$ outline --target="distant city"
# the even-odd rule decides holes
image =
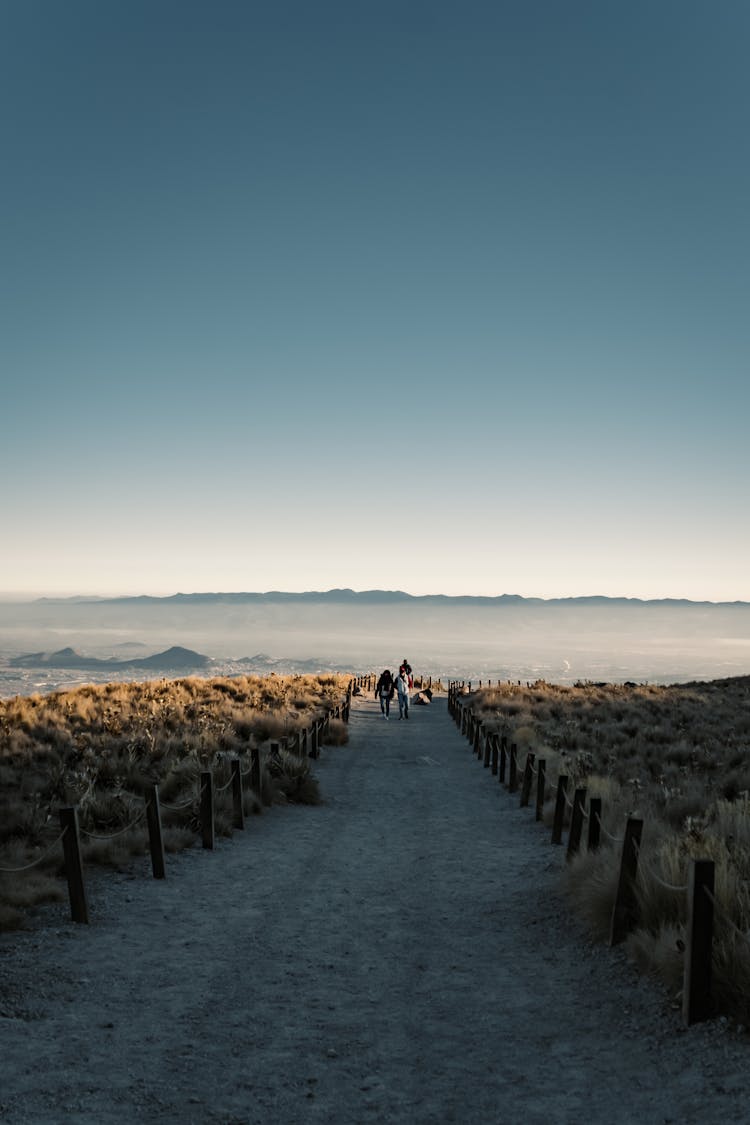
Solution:
[[[544,680],[568,685],[580,680],[666,683],[750,675],[750,602],[714,603],[677,600],[646,601],[618,598],[527,599],[514,595],[495,598],[413,597],[400,591],[333,591],[298,594],[282,593],[195,594],[166,597],[38,599],[32,602],[0,602],[0,695],[56,690],[76,683],[189,675],[225,675],[341,671],[364,672],[398,664],[405,655],[419,672],[442,678]]]

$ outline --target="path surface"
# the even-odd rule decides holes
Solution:
[[[0,939],[0,1120],[17,1125],[157,1123],[247,1125],[407,1123],[473,1125],[500,1123],[714,1123],[747,1120],[745,1081],[750,1045],[719,1023],[684,1030],[659,986],[637,978],[620,953],[587,942],[565,911],[558,889],[562,854],[548,844],[548,835],[482,768],[448,719],[444,699],[414,711],[410,722],[383,721],[370,701],[355,703],[349,746],[325,750],[316,768],[326,803],[318,808],[274,808],[211,853],[196,849],[169,859],[168,880],[107,875],[92,890],[92,926],[73,926],[59,905],[44,913],[45,928]]]

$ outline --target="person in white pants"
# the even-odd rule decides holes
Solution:
[[[401,671],[396,680],[396,687],[398,695],[399,715],[401,719],[409,719],[409,679],[406,671]]]

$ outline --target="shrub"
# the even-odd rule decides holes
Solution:
[[[323,741],[325,745],[334,746],[341,746],[347,744],[349,740],[349,731],[348,724],[341,720],[330,719],[327,725],[327,729],[324,729]]]

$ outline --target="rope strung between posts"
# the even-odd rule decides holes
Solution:
[[[178,805],[170,805],[160,799],[160,807],[169,811],[174,812],[184,811],[184,810],[193,805],[197,797],[193,796],[183,803]]]
[[[93,840],[100,841],[109,841],[118,838],[136,826],[142,820],[146,813],[146,807],[144,806],[140,813],[130,822],[122,828],[111,834],[103,835],[93,833],[81,827],[80,830],[81,834]]]
[[[575,810],[574,809],[574,803],[568,798],[567,793],[563,790],[563,795],[565,802],[571,811]],[[589,819],[589,810],[588,812],[582,804],[581,807],[581,814],[584,820]],[[601,820],[600,823],[601,826]]]
[[[232,775],[230,775],[229,780],[223,785],[214,788],[215,795],[221,793],[228,789],[232,783],[233,779]]]
[[[601,831],[609,841],[617,845],[624,843],[624,837],[616,837],[607,831],[601,818],[600,814],[596,813],[595,815]]]
[[[38,865],[46,859],[62,840],[68,830],[67,824],[59,835],[37,859],[30,863],[17,868],[10,868],[0,867],[0,873],[7,874],[12,874],[19,873],[30,870]]]
[[[640,845],[637,840],[633,838],[633,845],[636,851],[639,862],[639,868],[645,869],[653,880],[664,889],[676,893],[686,893],[689,888],[687,884],[678,885],[669,883],[660,877],[659,875],[645,859]]]

